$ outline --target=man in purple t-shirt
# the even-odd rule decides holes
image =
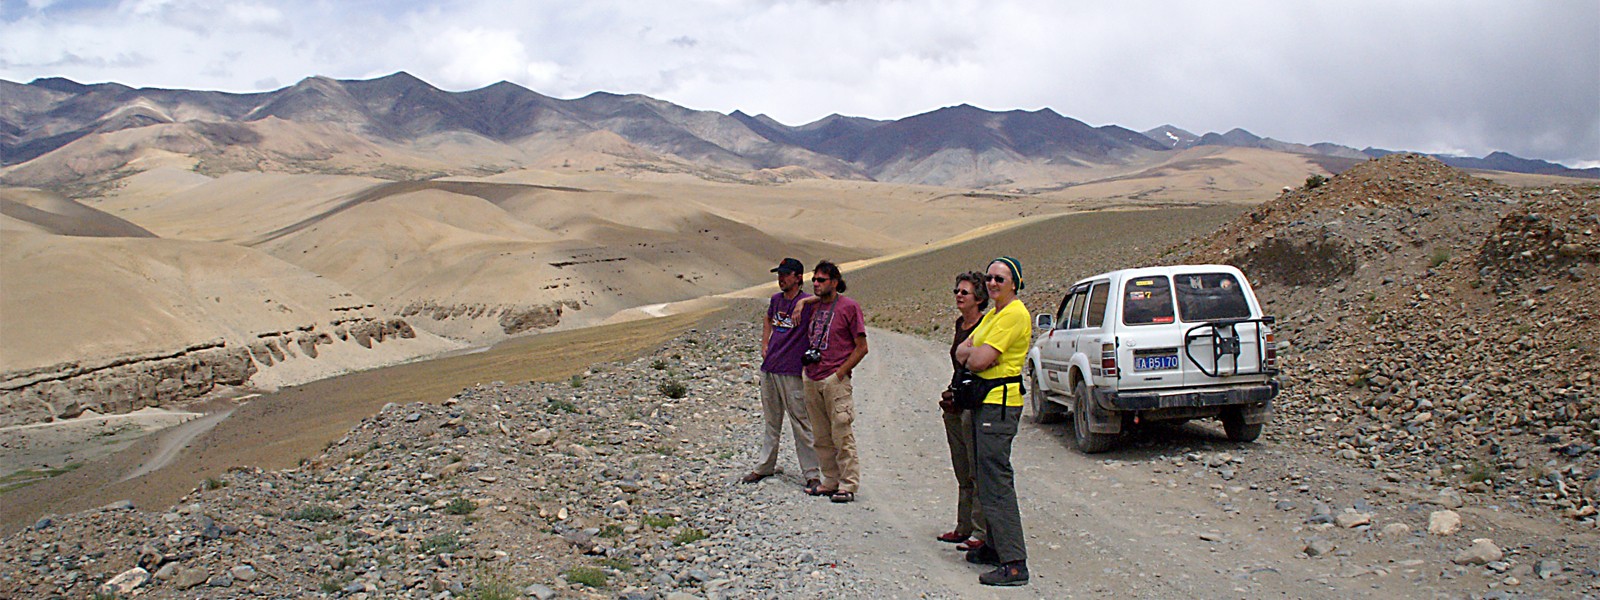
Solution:
[[[798,259],[785,258],[771,271],[776,273],[780,292],[771,297],[764,322],[762,338],[761,393],[764,421],[762,444],[756,467],[740,480],[745,483],[755,483],[776,473],[784,414],[789,416],[798,458],[807,490],[815,489],[819,484],[819,468],[801,382],[802,356],[806,348],[806,336],[797,323],[797,305],[810,295],[800,290],[804,266]]]
[[[804,391],[822,476],[820,485],[806,490],[813,495],[828,495],[836,504],[854,501],[859,481],[859,466],[853,430],[854,415],[852,377],[853,370],[868,352],[865,323],[859,303],[840,294],[846,290],[846,284],[838,267],[833,262],[823,261],[817,264],[813,274],[813,287],[816,297],[804,307],[800,321],[805,332],[809,357],[804,359]]]

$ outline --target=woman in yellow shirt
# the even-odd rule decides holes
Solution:
[[[988,522],[988,539],[985,545],[968,553],[968,562],[998,564],[996,569],[980,576],[980,584],[1018,586],[1029,582],[1025,545],[1010,458],[1012,442],[1017,432],[1024,401],[1024,390],[1021,375],[1031,341],[1031,315],[1016,295],[1023,287],[1021,265],[1015,258],[1002,256],[989,263],[985,283],[993,307],[968,339],[957,350],[956,358],[977,377],[976,382],[988,388],[974,418],[974,440],[979,504]]]

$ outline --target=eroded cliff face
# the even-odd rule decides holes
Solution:
[[[319,325],[312,324],[286,331],[260,332],[250,341],[219,339],[177,347],[166,351],[60,363],[44,367],[0,373],[0,427],[77,417],[88,409],[101,414],[126,413],[146,407],[174,407],[190,403],[224,387],[247,387],[258,374],[293,359],[318,359],[327,350],[350,344],[369,351],[388,341],[418,338],[417,332],[402,318],[351,317]],[[372,356],[371,366],[392,361],[396,355]],[[432,345],[417,349],[418,353],[437,349]]]

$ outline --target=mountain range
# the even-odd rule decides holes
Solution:
[[[702,177],[765,181],[797,178],[855,179],[974,188],[1058,183],[1090,179],[1111,169],[1134,167],[1164,153],[1199,146],[1226,146],[1359,160],[1381,156],[1391,151],[1326,144],[1305,145],[1260,137],[1242,129],[1197,135],[1169,125],[1140,133],[1114,125],[1093,126],[1049,110],[995,112],[963,104],[891,121],[832,115],[808,124],[791,127],[766,116],[693,110],[643,95],[598,92],[576,99],[555,99],[506,81],[464,93],[443,91],[405,72],[368,80],[337,80],[315,76],[276,91],[253,93],[137,88],[114,83],[84,84],[61,78],[43,78],[24,84],[0,80],[0,183],[55,188],[102,185],[155,164],[179,163],[205,174],[245,171],[328,172],[394,179],[425,179],[443,175],[480,175],[587,156],[596,166],[693,173]],[[1470,168],[1600,178],[1600,169],[1577,169],[1497,152],[1483,158],[1439,157],[1449,164]]]

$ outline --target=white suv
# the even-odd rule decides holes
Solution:
[[[1237,268],[1224,265],[1181,265],[1120,270],[1080,280],[1068,290],[1054,314],[1038,313],[1035,325],[1041,331],[1030,350],[1025,372],[1032,418],[1047,423],[1073,413],[1077,447],[1086,454],[1107,451],[1126,426],[1151,421],[1218,417],[1231,441],[1254,441],[1271,415],[1271,399],[1278,394],[1276,344],[1271,328],[1275,318],[1264,315],[1249,282]]]

